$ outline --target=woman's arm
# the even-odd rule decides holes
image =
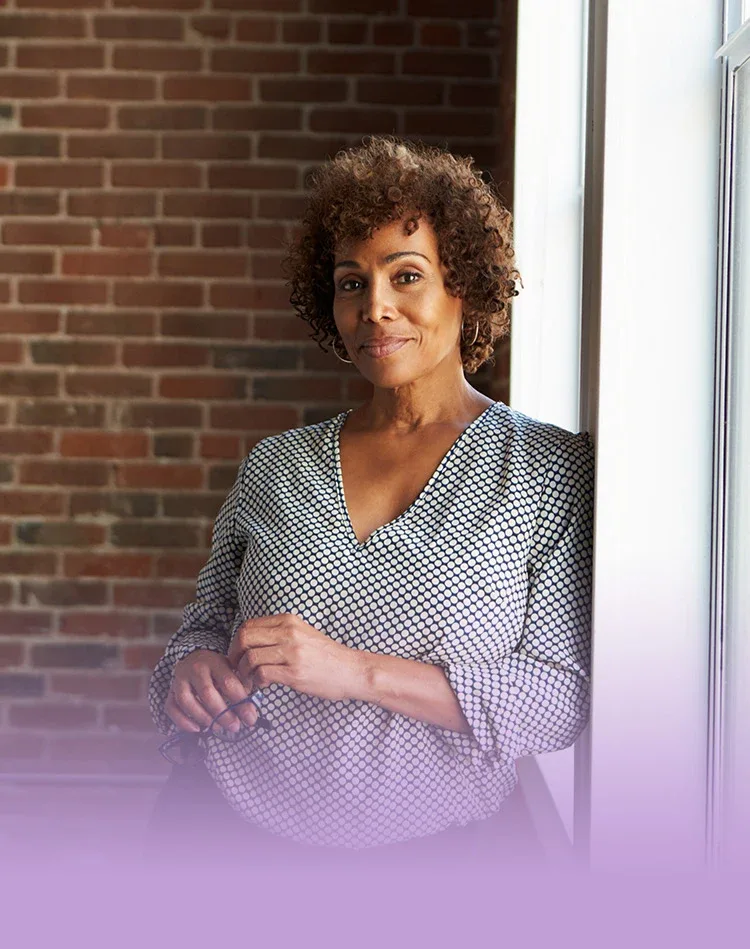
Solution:
[[[426,662],[370,652],[361,652],[361,693],[353,697],[363,701],[371,702],[385,709],[453,731],[467,733],[471,731],[457,697],[441,667]]]

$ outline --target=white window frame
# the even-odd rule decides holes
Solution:
[[[589,35],[587,95],[581,81],[577,100],[568,81],[553,92],[549,84],[560,22],[582,24],[583,0],[519,0],[515,207],[517,261],[526,286],[514,306],[511,348],[511,404],[520,411],[567,428],[591,430],[597,451],[594,560],[592,720],[575,754],[575,845],[591,868],[630,865],[687,867],[704,865],[706,856],[706,767],[709,740],[708,715],[713,414],[720,107],[720,70],[712,55],[724,36],[720,0],[593,0],[586,10]],[[586,128],[585,177],[571,172],[582,152],[581,127]],[[547,783],[560,813],[569,804],[552,779]],[[548,120],[567,131],[552,142]],[[549,816],[536,817],[539,828],[549,827]]]

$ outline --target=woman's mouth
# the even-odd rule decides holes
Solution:
[[[389,355],[397,351],[410,341],[408,338],[397,338],[399,339],[384,340],[380,342],[366,343],[361,346],[361,351],[369,356],[373,358],[381,358]]]

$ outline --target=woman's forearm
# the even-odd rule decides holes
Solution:
[[[385,709],[457,732],[470,733],[471,729],[464,715],[459,702],[444,672],[441,667],[421,661],[363,651],[360,655],[362,665],[361,692],[355,698],[376,704]]]

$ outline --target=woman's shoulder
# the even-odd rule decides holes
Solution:
[[[566,459],[587,461],[593,457],[593,443],[590,433],[586,431],[575,432],[550,422],[543,421],[528,415],[501,402],[497,402],[496,407],[494,431],[502,440],[512,454],[523,456],[531,462],[548,463],[556,459],[561,460]]]
[[[340,418],[341,413],[330,418],[289,429],[263,437],[252,447],[245,461],[247,465],[268,464],[275,465],[314,455],[322,450],[330,435],[332,427]]]

